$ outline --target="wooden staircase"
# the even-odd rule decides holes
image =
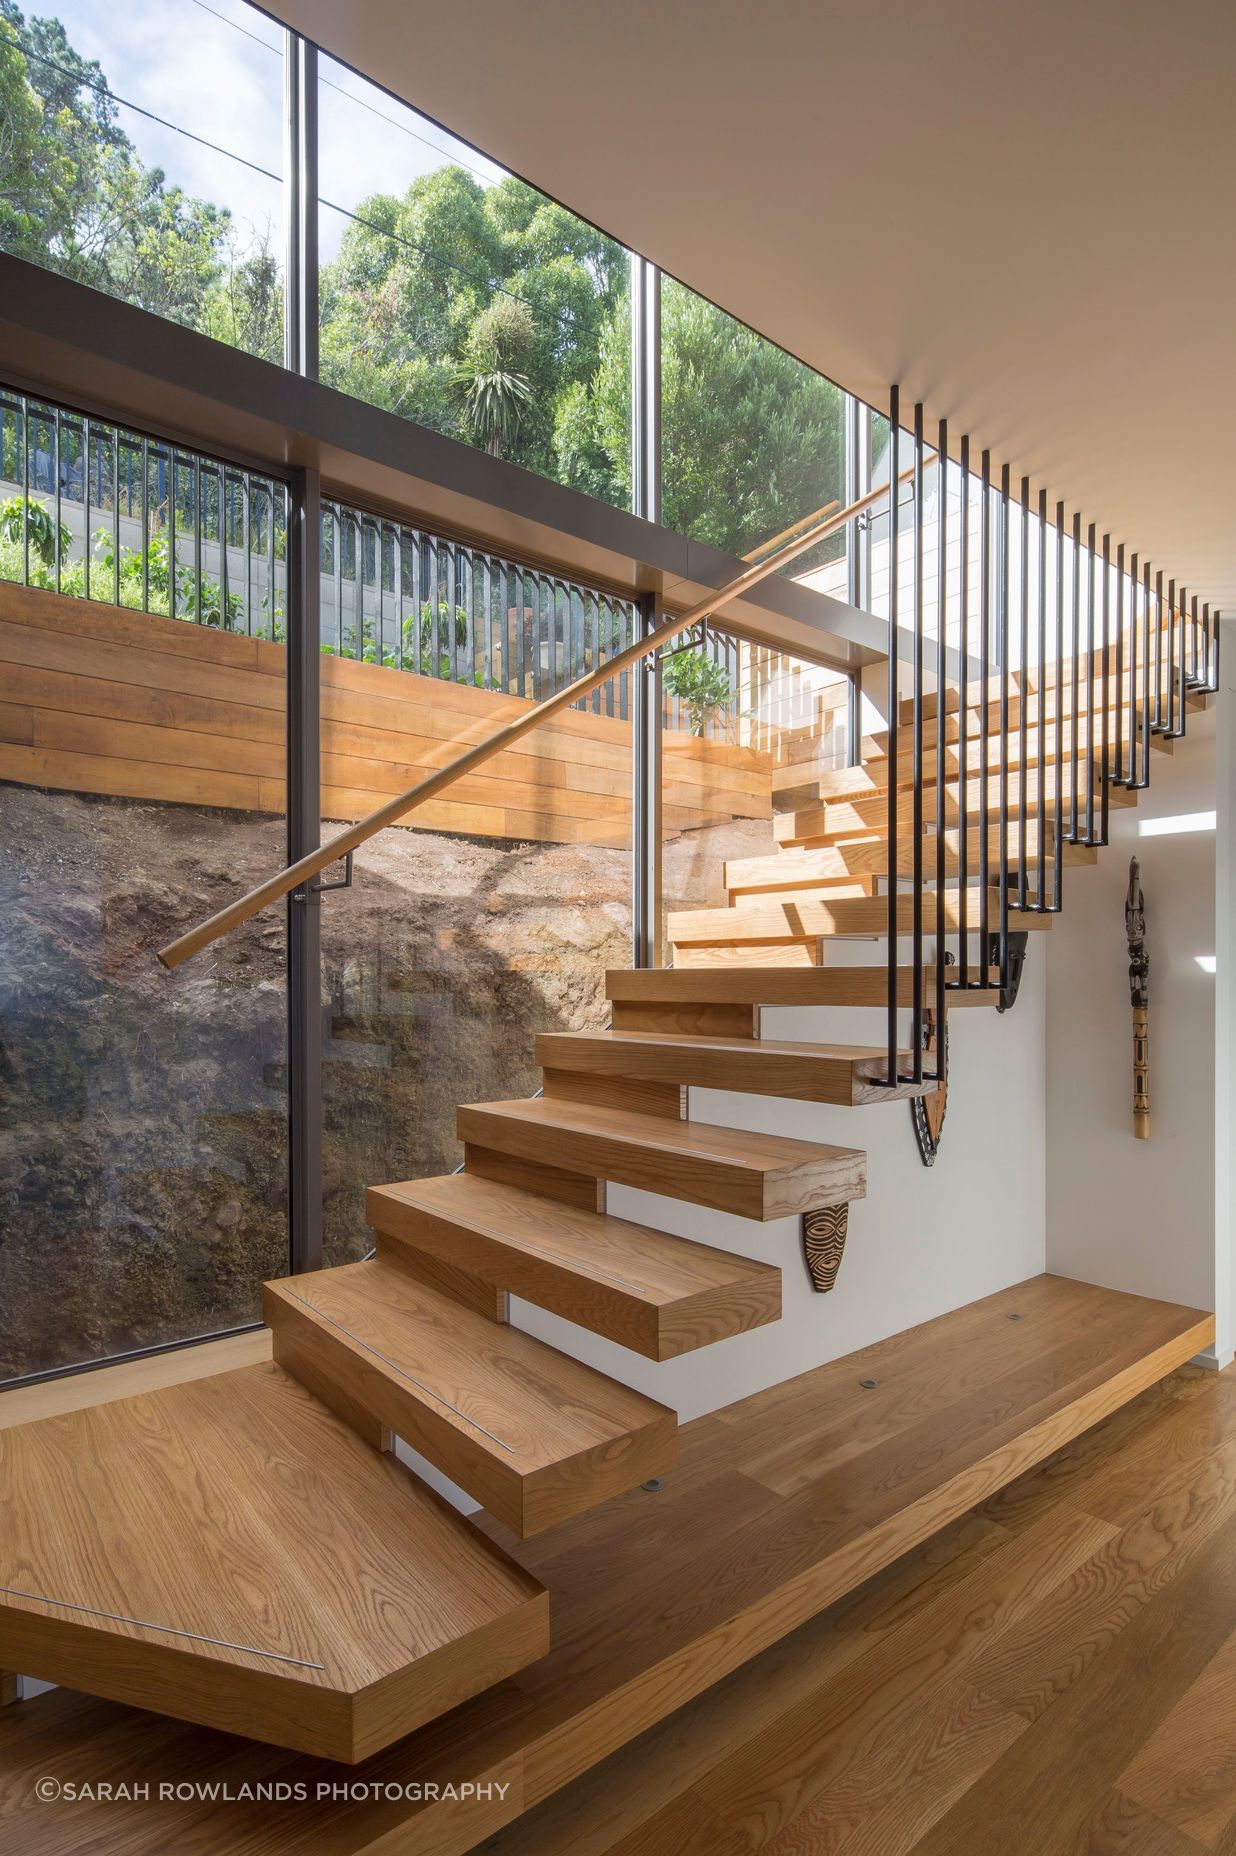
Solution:
[[[887,883],[914,866],[910,839],[888,842],[888,782],[905,774],[877,736],[862,767],[842,772],[798,761],[776,784],[778,811],[769,852],[726,865],[727,907],[671,913],[672,968],[608,974],[611,1029],[539,1036],[542,1096],[460,1105],[461,1173],[373,1186],[366,1200],[374,1257],[265,1285],[272,1362],[0,1434],[0,1665],[176,1717],[348,1763],[366,1758],[543,1658],[550,1645],[547,1589],[493,1533],[525,1541],[672,1472],[677,1454],[676,1412],[510,1323],[513,1294],[649,1360],[668,1360],[779,1319],[781,1269],[608,1213],[608,1181],[763,1224],[848,1205],[866,1193],[866,1155],[857,1149],[716,1125],[691,1115],[691,1089],[706,1088],[848,1107],[931,1095],[935,1080],[886,1082],[887,1045],[763,1039],[762,1006],[888,1009],[889,972],[882,951],[869,966],[830,963],[831,944],[887,936]],[[968,920],[978,918],[975,762],[949,762],[946,815],[963,819],[944,844],[949,929],[964,918],[956,882],[966,851]],[[1011,863],[1055,846],[1054,720],[1046,731],[1027,823],[1006,840]],[[488,1513],[496,1529],[451,1507],[394,1454],[397,1438]],[[868,1563],[859,1557],[784,1610],[795,1620],[857,1583]],[[988,1008],[1000,998],[1000,973],[983,962],[954,1006]],[[1175,1365],[1201,1327],[1168,1320],[1153,1357]],[[974,727],[999,730],[999,709],[973,702]],[[914,930],[915,900],[899,898],[898,934]],[[915,975],[896,968],[897,1003],[914,996]],[[1064,845],[1066,864],[1093,863],[1094,848]],[[1046,931],[1050,915],[1016,916],[1018,930]],[[923,891],[923,926],[934,935],[936,894]],[[1134,805],[1136,793],[1112,787],[1110,803]],[[1130,1357],[1119,1383],[1142,1383]],[[610,1725],[597,1746],[622,1743]]]
[[[631,974],[613,975],[615,1030],[541,1037],[544,1096],[460,1106],[462,1173],[374,1187],[366,1199],[377,1247],[372,1259],[267,1283],[262,1308],[272,1336],[272,1363],[7,1433],[0,1442],[0,1505],[18,1519],[0,1543],[0,1665],[301,1751],[354,1763],[545,1655],[549,1604],[543,1587],[394,1456],[397,1437],[521,1540],[562,1523],[674,1468],[677,1422],[674,1411],[510,1324],[507,1298],[514,1293],[647,1358],[670,1359],[780,1317],[780,1269],[606,1213],[610,1179],[755,1221],[782,1219],[863,1196],[866,1157],[855,1149],[715,1126],[688,1116],[688,1088],[700,1083],[827,1103],[868,1100],[875,1049],[762,1043],[755,1004],[714,984],[714,997],[678,1006],[672,990],[623,999]],[[67,1561],[51,1550],[62,1536],[75,1544]]]

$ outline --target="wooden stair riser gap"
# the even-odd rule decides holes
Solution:
[[[473,1274],[652,1359],[667,1359],[780,1317],[780,1274],[778,1270],[617,1219],[597,1218],[482,1182],[480,1206],[450,1215],[469,1188],[466,1176],[369,1190],[366,1213],[377,1234],[378,1254],[402,1264],[409,1253],[458,1258]]]
[[[398,1263],[407,1273],[426,1286],[448,1296],[490,1320],[501,1324],[509,1321],[509,1297],[502,1286],[471,1270],[449,1251],[436,1251],[398,1246]],[[380,1259],[384,1257],[384,1238],[377,1232],[376,1252]]]
[[[465,1171],[476,1176],[531,1192],[583,1210],[604,1214],[606,1210],[606,1182],[568,1169],[522,1158],[516,1153],[500,1152],[477,1142],[464,1142]]]
[[[790,967],[801,969],[817,968],[823,964],[823,943],[818,939],[783,942],[767,945],[754,944],[739,946],[685,944],[672,948],[675,967],[679,971],[697,967],[720,968],[731,966],[747,969],[761,965],[779,969]]]
[[[645,1001],[617,1000],[612,1002],[611,1019],[614,1030],[680,1033],[753,1039],[759,1036],[759,1004],[727,1003],[710,1003],[662,1004],[650,999]]]
[[[685,1087],[636,1077],[602,1076],[573,1072],[563,1067],[543,1067],[544,1096],[563,1100],[587,1103],[634,1113],[680,1120],[686,1118],[687,1104]]]
[[[325,1405],[365,1442],[380,1453],[393,1450],[395,1440],[392,1432],[367,1406],[353,1397],[349,1389],[334,1376],[322,1370],[314,1348],[305,1344],[301,1336],[291,1326],[272,1328],[271,1358]]]
[[[431,1324],[420,1331],[436,1345],[433,1359],[427,1361],[415,1327],[407,1330],[388,1267],[373,1293],[387,1298],[368,1307],[353,1301],[347,1325],[339,1314],[304,1300],[298,1284],[338,1299],[340,1270],[264,1286],[263,1309],[268,1325],[292,1332],[320,1375],[334,1383],[521,1536],[527,1536],[669,1470],[675,1459],[676,1415],[511,1328],[487,1327],[493,1337],[507,1336],[488,1371],[483,1339],[462,1323],[442,1322],[430,1291]],[[472,1413],[451,1394],[456,1384],[466,1388],[472,1379],[504,1388]],[[419,1285],[397,1268],[392,1274],[408,1282],[411,1300],[421,1300]],[[632,1419],[626,1430],[606,1412],[607,1403]],[[558,1413],[557,1435],[546,1429],[551,1413]],[[375,1265],[346,1266],[374,1271]]]

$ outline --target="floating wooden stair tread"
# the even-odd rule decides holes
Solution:
[[[784,783],[774,794],[775,809],[780,812],[796,810],[807,804],[888,793],[890,764],[885,757],[873,757],[858,767],[823,772],[810,779]],[[913,755],[899,749],[897,786],[900,792],[910,794],[915,784]],[[946,749],[944,785],[947,791],[954,791],[961,776],[960,751],[952,745]],[[935,749],[924,753],[923,775],[924,791],[936,792],[937,778]],[[1041,762],[1036,751],[1027,754],[1028,791],[1037,795]],[[977,744],[971,742],[966,759],[966,778],[976,780],[982,774]],[[1010,735],[1010,777],[1019,777],[1020,761],[1017,736]],[[1054,788],[1055,771],[1054,748],[1050,748],[1043,782],[1049,791]],[[1072,790],[1072,762],[1065,755],[1062,784],[1066,794]],[[1079,765],[1079,791],[1086,792],[1086,762],[1084,754]],[[999,775],[998,753],[989,757],[989,771]],[[1098,789],[1098,773],[1096,764],[1092,784]],[[1165,742],[1164,752],[1173,745]]]
[[[667,1359],[779,1318],[782,1276],[776,1267],[684,1239],[630,1221],[581,1209],[494,1181],[464,1173],[371,1188],[366,1198],[367,1218],[377,1232],[378,1256],[397,1263],[405,1248],[435,1257],[652,1358]]]
[[[596,1033],[546,1033],[536,1038],[537,1061],[548,1068],[608,1075],[621,1075],[680,1084],[850,1106],[877,1101],[891,1101],[934,1092],[935,1083],[883,1085],[878,1081],[887,1071],[887,1047],[810,1043],[637,1032],[612,1031]],[[902,1071],[912,1062],[912,1052],[901,1052]]]
[[[885,1008],[887,1003],[887,967],[880,966],[729,966],[721,968],[611,969],[607,974],[607,995],[612,1002],[640,1005],[867,1006]],[[989,987],[950,994],[949,1010],[992,1003],[999,997],[997,968],[989,972]],[[913,969],[898,969],[899,1004],[912,1002]],[[934,986],[934,968],[928,968],[924,979],[928,989]]]
[[[766,902],[747,900],[733,908],[676,912],[669,914],[666,931],[674,946],[692,943],[738,944],[805,940],[834,936],[884,936],[888,927],[887,898],[844,898],[836,901]],[[1050,929],[1052,918],[1046,914],[1010,909],[1010,924],[1018,931],[1044,932]],[[898,898],[897,917],[900,934],[912,933],[914,922],[914,897],[906,894]],[[955,929],[961,917],[957,890],[946,890],[945,917],[950,930]],[[923,920],[926,931],[933,931],[936,917],[935,891],[926,891],[923,897]],[[971,927],[978,926],[981,903],[981,893],[973,889],[968,893],[968,920]],[[999,902],[993,891],[989,905],[993,925]]]
[[[379,1756],[351,1777],[370,1786],[366,1796],[315,1793],[341,1776],[332,1766],[289,1761],[287,1775],[307,1783],[305,1802],[230,1804],[226,1810],[227,1849],[269,1856],[355,1856],[385,1848],[460,1856],[1062,1447],[1210,1344],[1212,1316],[1045,1275],[892,1337],[683,1427],[680,1466],[655,1497],[639,1491],[513,1552],[551,1590],[555,1646],[541,1662]],[[112,1772],[117,1742],[139,1728],[143,1770],[172,1781],[212,1780],[236,1789],[270,1773],[269,1755],[232,1738],[202,1734],[57,1690],[0,1713],[3,1806],[22,1824],[22,1856],[56,1856],[83,1846],[81,1805],[29,1802],[40,1775]],[[220,1847],[220,1805],[207,1799],[178,1807],[173,1828],[152,1831],[151,1803],[97,1807],[89,1819],[90,1856],[133,1856],[135,1849]],[[411,1788],[445,1778],[495,1788],[469,1803]]]
[[[286,1340],[291,1371],[305,1358],[316,1383],[321,1377],[391,1430],[522,1536],[546,1527],[665,1471],[674,1461],[676,1420],[674,1412],[509,1325],[494,1322],[445,1294],[424,1286],[395,1264],[378,1259],[290,1277],[264,1286],[264,1314],[275,1335],[275,1358],[281,1360]]]
[[[278,1366],[262,1364],[0,1431],[0,1664],[207,1726],[348,1762],[368,1756],[544,1654],[548,1646],[548,1599],[539,1584],[390,1456],[379,1455]]]
[[[1079,686],[1077,711],[1073,711],[1071,690],[1065,690],[1064,724],[1067,741],[1070,725],[1077,720],[1083,747],[1088,745],[1091,711],[1085,683]],[[983,732],[981,709],[976,700],[967,710],[966,734],[968,742],[975,743]],[[868,738],[869,747],[863,760],[878,760],[888,753],[888,732],[881,729]],[[960,739],[960,705],[951,703],[945,722],[945,741],[953,744]],[[1020,740],[1021,696],[1012,694],[1008,703],[1008,725],[1010,737]],[[1000,704],[998,699],[989,702],[986,711],[986,734],[998,740],[1001,732]],[[923,727],[924,747],[934,751],[937,737],[937,722],[934,712],[925,716]],[[1039,723],[1040,696],[1032,692],[1027,713],[1027,735],[1031,738]],[[1104,712],[1100,693],[1096,692],[1096,700],[1093,710],[1096,750],[1101,736]],[[1056,694],[1052,689],[1045,697],[1046,720],[1049,730],[1058,718]],[[1109,741],[1114,739],[1117,705],[1109,698],[1107,714]],[[1152,741],[1169,753],[1174,745],[1172,738],[1152,732]],[[907,729],[912,727],[912,715],[905,714],[900,725],[900,740],[904,744]],[[1135,708],[1140,728],[1141,703]],[[1201,706],[1201,698],[1190,707]]]
[[[1009,696],[1010,711],[1023,687],[1028,685],[1031,696],[1035,698],[1042,686],[1052,699],[1060,681],[1056,665],[1049,665],[1045,680],[1033,669],[1027,677],[1015,672],[1011,674]],[[1185,695],[1185,709],[1196,710],[1205,708],[1208,700],[1207,691],[1187,689]],[[961,708],[961,693],[957,685],[950,685],[945,692],[945,715],[956,713]],[[983,698],[982,681],[975,679],[967,686],[966,701],[974,709],[981,707]],[[926,720],[934,719],[939,708],[935,692],[924,692],[923,711]],[[999,706],[1000,682],[998,675],[988,679],[987,698],[989,708]],[[1094,660],[1096,701],[1102,706],[1101,666],[1103,653],[1095,651]],[[908,726],[913,719],[913,698],[903,698],[899,710],[899,721]],[[1109,648],[1109,701],[1115,688],[1116,650],[1113,643]],[[1072,675],[1072,659],[1065,659],[1063,682],[1067,703],[1071,701]],[[1080,661],[1079,694],[1083,695],[1087,687],[1087,658],[1083,657]],[[1166,709],[1167,695],[1165,687],[1162,700]],[[1136,705],[1140,714],[1140,700]]]
[[[536,1098],[460,1107],[457,1128],[464,1142],[637,1187],[755,1219],[766,1220],[865,1196],[865,1154],[860,1151],[662,1116],[644,1115],[560,1099]]]
[[[844,881],[855,874],[889,875],[890,859],[887,837],[814,848],[786,847],[771,854],[727,861],[724,881],[730,893],[783,889]],[[1040,838],[1038,822],[1030,819],[1026,825],[1024,846],[1019,843],[1020,834],[1015,824],[1009,827],[1006,839],[1011,856],[1023,850],[1027,857],[1037,857]],[[944,834],[946,875],[958,874],[962,833],[952,829]],[[1098,848],[1064,843],[1065,866],[1097,863]],[[898,874],[908,876],[913,872],[915,845],[913,838],[898,838],[896,864]],[[923,836],[923,867],[928,879],[935,878],[937,849],[935,831]],[[976,872],[983,840],[980,830],[967,832],[967,866],[971,876]],[[989,862],[999,862],[999,828],[988,833]],[[1045,835],[1046,862],[1053,863],[1054,832],[1050,825]]]
[[[773,838],[782,845],[837,841],[887,832],[887,796],[883,790],[849,799],[825,800],[802,809],[777,814],[773,820]],[[913,833],[913,809],[909,797],[903,794],[898,807],[897,830],[899,838]],[[981,782],[973,781],[967,784],[966,807],[972,829],[976,826],[981,802]],[[924,788],[923,819],[925,836],[935,828],[935,787]],[[949,785],[946,802],[947,828],[957,828],[961,815],[956,787]],[[1137,792],[1113,786],[1108,793],[1109,807],[1135,806],[1137,802]],[[999,779],[994,777],[988,780],[989,828],[999,820]],[[1041,814],[1034,782],[1028,784],[1026,816],[1034,820]],[[1016,809],[1018,789],[1017,777],[1010,775],[1010,806]],[[1044,816],[1055,818],[1055,798],[1049,795],[1049,803],[1041,810]],[[1079,792],[1079,810],[1085,815],[1085,791]],[[1098,818],[1099,797],[1096,791],[1094,810]],[[1066,809],[1069,804],[1069,790],[1066,783]]]

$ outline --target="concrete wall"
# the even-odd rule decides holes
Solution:
[[[1207,1308],[1216,1308],[1215,1177],[1215,977],[1199,969],[1194,956],[1215,953],[1215,831],[1144,836],[1145,822],[1215,809],[1215,714],[1190,713],[1188,735],[1171,756],[1152,756],[1152,784],[1135,809],[1112,810],[1110,842],[1096,866],[1066,871],[1065,912],[1049,935],[1047,1019],[1047,1265],[1052,1271],[1132,1292]],[[1129,859],[1138,856],[1146,899],[1150,958],[1150,1080],[1152,1135],[1145,1143],[1133,1138],[1131,1021],[1123,914]],[[1225,1317],[1219,1357],[1231,1357]]]

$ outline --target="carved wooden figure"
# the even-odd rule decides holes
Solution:
[[[1129,959],[1129,977],[1133,1018],[1134,1088],[1134,1132],[1137,1139],[1148,1139],[1150,1135],[1150,1115],[1148,1065],[1148,1005],[1149,955],[1146,943],[1146,913],[1138,860],[1134,857],[1130,863],[1129,882],[1125,905],[1125,920]]]

